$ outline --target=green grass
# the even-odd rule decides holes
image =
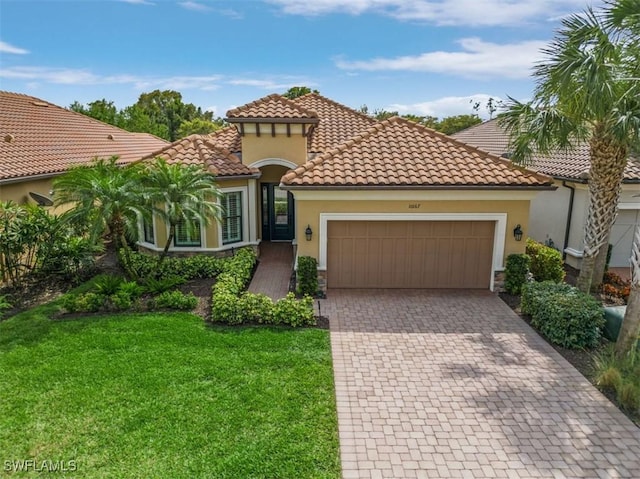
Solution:
[[[243,328],[207,327],[200,318],[190,314],[128,314],[86,318],[70,321],[52,321],[47,318],[58,308],[53,304],[37,308],[0,323],[0,467],[8,460],[76,461],[77,471],[70,475],[85,478],[127,477],[164,478],[339,478],[340,474],[336,415],[328,331],[313,329]],[[34,477],[31,472],[11,477]]]

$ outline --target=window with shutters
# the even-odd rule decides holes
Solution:
[[[182,221],[176,225],[176,230],[174,240],[174,245],[177,247],[198,247],[202,245],[201,236],[201,224],[197,221],[192,221],[190,222]]]
[[[222,223],[222,244],[228,244],[242,241],[242,193],[239,191],[234,192],[224,193],[222,197],[223,216]]]
[[[144,242],[152,244],[155,244],[154,225],[152,217],[149,219],[143,218],[143,228]]]

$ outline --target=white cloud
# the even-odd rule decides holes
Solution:
[[[200,12],[207,12],[212,10],[209,6],[199,3],[192,1],[186,1],[184,2],[179,2],[179,5],[186,9],[195,11]]]
[[[1,41],[0,42],[0,52],[2,53],[15,54],[26,54],[30,53],[28,50],[14,46],[8,43]]]
[[[467,38],[459,40],[462,50],[449,52],[445,51],[428,52],[418,55],[389,58],[376,58],[369,60],[358,61],[336,60],[336,65],[343,70],[385,71],[411,71],[449,74],[477,78],[525,78],[530,76],[532,66],[544,57],[540,50],[546,46],[546,42],[534,40],[508,44],[498,44],[483,41],[477,38]]]
[[[35,67],[11,67],[0,70],[0,78],[17,79],[27,80],[31,82],[39,82],[70,85],[124,84],[129,84],[138,89],[154,88],[180,90],[194,89],[205,90],[213,90],[219,87],[219,83],[222,79],[221,75],[195,76],[145,77],[126,74],[100,76],[88,70],[63,68]]]
[[[434,116],[440,118],[456,115],[475,113],[473,107],[476,102],[480,104],[477,114],[483,118],[489,118],[489,113],[486,108],[488,100],[493,97],[494,102],[499,102],[504,99],[496,95],[491,95],[483,93],[480,93],[467,96],[453,96],[445,97],[434,100],[410,104],[391,104],[384,109],[390,111],[396,111],[401,114],[409,113],[424,116]]]
[[[579,11],[585,7],[585,0],[313,0],[265,0],[279,7],[285,14],[312,16],[340,13],[354,15],[374,13],[391,17],[401,20],[426,22],[441,25],[464,25],[485,26],[510,25],[561,16],[570,12]],[[600,0],[593,2],[600,4]]]

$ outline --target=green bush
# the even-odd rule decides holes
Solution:
[[[106,301],[106,296],[96,293],[92,292],[88,292],[77,296],[75,303],[75,312],[97,312],[104,309]]]
[[[529,271],[530,257],[524,254],[512,254],[507,257],[505,272],[505,281],[504,286],[507,293],[515,295],[520,294],[523,286],[527,281],[527,276]]]
[[[530,258],[530,264],[529,268],[535,280],[540,282],[549,280],[558,283],[564,280],[565,274],[563,261],[561,253],[555,249],[533,240],[529,238],[526,245],[526,253]]]
[[[151,278],[147,278],[144,282],[144,286],[145,290],[151,294],[159,294],[173,289],[178,286],[183,284],[186,282],[184,278],[180,276],[174,275],[168,275],[160,279]]]
[[[1,319],[4,313],[4,311],[10,309],[12,306],[9,302],[6,296],[2,295],[0,295],[0,319]]]
[[[119,311],[129,310],[133,307],[134,301],[131,295],[124,291],[119,291],[114,294],[109,296],[107,303],[107,308],[112,310]]]
[[[132,299],[137,299],[145,292],[145,288],[136,282],[134,281],[126,281],[121,283],[118,289],[117,293],[122,293],[128,296]]]
[[[595,383],[598,388],[604,391],[614,391],[616,400],[622,407],[636,416],[640,416],[640,352],[634,350],[628,354],[619,357],[615,353],[614,345],[610,345],[594,357],[594,369],[593,378]]]
[[[125,279],[120,276],[103,274],[96,278],[94,282],[94,288],[96,293],[107,296],[115,294],[120,288]]]
[[[211,321],[216,322],[233,325],[240,324],[244,321],[244,313],[242,309],[240,298],[236,295],[221,288],[213,293]]]
[[[239,315],[244,321],[253,322],[264,323],[266,324],[273,323],[274,305],[272,299],[261,293],[257,294],[246,292],[239,298]]]
[[[279,300],[275,303],[273,311],[273,320],[275,324],[285,324],[295,327],[307,325],[316,325],[316,319],[313,310],[313,298],[306,296],[298,301],[292,293],[288,293],[286,297]]]
[[[600,341],[602,328],[604,324],[604,312],[601,304],[595,300],[592,296],[582,293],[578,289],[565,284],[548,281],[540,283],[528,283],[523,288],[521,307],[523,312],[530,315],[532,319],[532,325],[553,343],[563,347],[576,349],[596,347]]]
[[[298,284],[297,290],[298,294],[312,296],[316,295],[318,288],[318,283],[317,262],[315,258],[308,256],[303,256],[298,258],[297,276]]]
[[[229,260],[228,258],[221,258],[205,255],[196,255],[184,258],[172,257],[165,258],[162,264],[158,267],[158,257],[148,254],[140,252],[132,252],[130,255],[130,268],[138,277],[147,279],[148,278],[160,279],[170,276],[181,276],[186,280],[216,277],[223,269],[223,264]]]
[[[152,300],[152,304],[150,306],[155,309],[193,310],[198,305],[198,299],[191,293],[185,294],[178,290],[166,291],[160,294]]]

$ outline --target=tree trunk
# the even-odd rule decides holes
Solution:
[[[615,347],[616,356],[621,357],[632,351],[635,346],[640,334],[640,226],[637,226],[635,232],[631,260],[632,270],[631,289],[625,314],[621,328]]]
[[[606,240],[600,249],[596,257],[593,273],[592,279],[591,290],[593,292],[597,292],[601,286],[606,267],[606,261],[609,247],[609,243],[610,235],[608,235]]]
[[[621,185],[627,157],[627,150],[606,134],[602,125],[596,125],[590,143],[589,200],[588,210],[585,225],[584,251],[581,269],[576,285],[582,292],[589,293],[593,277],[596,256],[601,247],[607,243],[610,231],[616,217]]]
[[[165,259],[168,254],[169,250],[175,236],[176,226],[174,225],[170,225],[168,237],[163,250],[158,259],[156,270],[156,274],[159,274],[161,266]]]

